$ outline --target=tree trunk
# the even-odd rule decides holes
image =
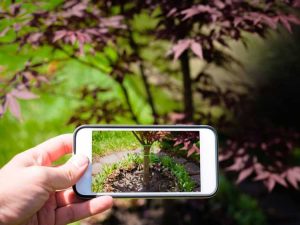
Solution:
[[[150,147],[152,146],[147,145],[145,146],[144,147],[144,175],[143,179],[144,187],[145,191],[148,191],[150,187],[150,157]]]
[[[190,69],[189,60],[188,51],[185,51],[180,57],[181,68],[183,77],[183,86],[184,106],[184,114],[185,112],[187,122],[193,122],[194,108],[193,101],[192,86],[192,82],[190,73]]]

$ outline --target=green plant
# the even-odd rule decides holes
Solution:
[[[257,200],[248,195],[244,194],[239,190],[225,177],[221,173],[220,180],[220,187],[216,196],[213,200],[214,202],[218,203],[221,201],[228,202],[227,209],[227,213],[231,215],[237,222],[237,224],[242,225],[254,224],[259,225],[266,225],[266,219],[262,210],[258,204]]]
[[[160,148],[164,151],[169,153],[168,154],[179,156],[184,158],[189,158],[189,159],[199,163],[200,159],[200,155],[198,154],[192,154],[188,157],[187,155],[187,151],[186,151],[182,149],[182,145],[178,145],[174,146],[174,142],[171,140],[167,140],[165,139],[158,144],[160,144]],[[200,141],[199,141],[195,143],[198,148],[200,148]]]
[[[177,181],[179,184],[180,190],[183,191],[189,192],[193,190],[195,186],[195,185],[194,181],[192,181],[189,175],[183,166],[175,162],[174,161],[171,157],[167,156],[158,157],[157,155],[151,154],[151,162],[160,163],[158,162],[162,163],[163,166],[171,170],[172,174],[176,177]]]
[[[128,154],[128,156],[122,160],[120,162],[104,166],[101,173],[97,174],[93,179],[92,184],[92,190],[95,192],[101,192],[104,190],[104,186],[105,181],[111,173],[112,174],[115,170],[117,170],[121,168],[126,169],[134,165],[138,165],[143,163],[143,155],[133,154]],[[165,156],[160,157],[151,153],[150,158],[151,163],[162,163],[163,167],[168,168],[171,172],[176,178],[179,185],[181,191],[185,191],[187,192],[192,191],[195,186],[194,182],[191,179],[183,166],[174,162],[174,161],[171,157]]]
[[[102,169],[102,172],[93,177],[92,184],[92,190],[95,192],[101,192],[104,190],[104,186],[105,181],[108,177],[111,174],[116,170],[122,168],[126,169],[133,165],[141,164],[143,161],[143,159],[141,155],[135,154],[128,154],[128,156],[122,160],[116,163],[110,164],[108,165],[104,165]]]
[[[178,131],[178,132],[174,131],[170,132],[171,131],[133,131],[133,133],[137,139],[144,147],[144,184],[146,189],[148,188],[150,176],[149,172],[150,154],[150,150],[152,145],[156,142],[161,142],[165,140],[172,140],[173,144],[172,148],[180,147],[177,149],[184,150],[188,158],[192,155],[198,155],[198,159],[200,154],[199,143],[199,132],[189,131],[190,132],[185,131],[185,132]]]

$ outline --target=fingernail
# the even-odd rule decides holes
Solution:
[[[79,168],[86,165],[86,163],[87,165],[89,161],[87,157],[82,155],[74,155],[72,158],[71,162],[75,164],[75,166],[77,166]]]

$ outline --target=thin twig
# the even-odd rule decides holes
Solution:
[[[145,144],[138,136],[135,132],[136,131],[132,131],[132,132],[138,140],[142,145],[146,145]]]

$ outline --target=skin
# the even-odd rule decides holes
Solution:
[[[89,200],[83,200],[78,198],[70,187],[75,184],[84,173],[88,166],[89,160],[84,156],[73,156],[68,162],[63,165],[53,167],[52,163],[64,155],[72,152],[72,141],[73,139],[71,134],[66,134],[51,139],[31,149],[17,155],[7,164],[0,170],[0,224],[15,225],[21,224],[40,225],[61,225],[73,222],[102,212],[112,207],[113,202],[111,196],[105,196]]]

